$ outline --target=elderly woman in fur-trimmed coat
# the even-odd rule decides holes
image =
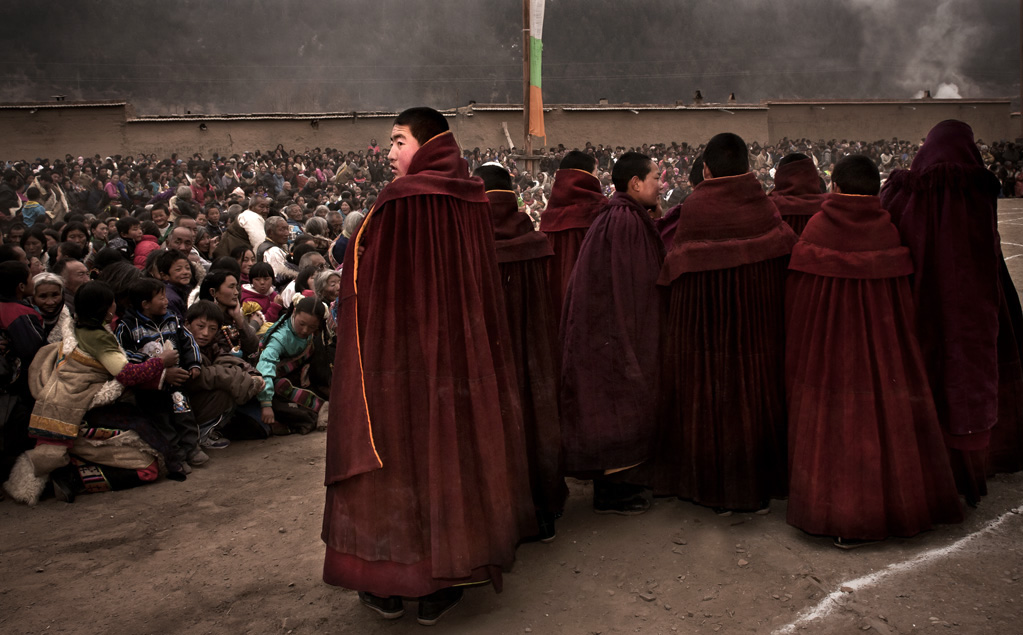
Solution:
[[[85,421],[90,410],[111,404],[121,396],[125,387],[139,385],[158,386],[162,380],[165,367],[176,363],[177,351],[167,350],[163,355],[137,364],[130,363],[106,325],[113,316],[115,308],[114,292],[103,282],[88,282],[76,292],[77,319],[73,329],[66,329],[62,341],[44,346],[33,360],[29,372],[29,385],[37,401],[31,415],[29,433],[36,441],[36,447],[20,456],[4,488],[14,499],[34,506],[50,479],[57,498],[71,503],[78,493],[125,489],[155,480],[163,469],[182,480],[181,465],[162,466],[161,437],[135,417],[129,425],[120,424],[124,416],[101,417],[102,427]]]

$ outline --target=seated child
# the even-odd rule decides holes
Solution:
[[[263,422],[271,427],[274,433],[284,435],[294,431],[306,434],[316,428],[319,412],[325,401],[309,388],[309,364],[313,351],[313,335],[323,324],[326,312],[325,306],[314,297],[305,297],[284,313],[264,337],[262,350],[256,367],[267,383],[259,395]]]
[[[199,446],[196,420],[181,386],[189,379],[198,376],[201,366],[199,349],[193,338],[181,325],[176,316],[167,310],[168,304],[165,287],[159,280],[142,278],[131,285],[129,296],[131,307],[119,321],[115,335],[131,361],[138,363],[159,355],[167,348],[177,349],[179,356],[179,365],[165,369],[162,390],[137,390],[136,395],[139,404],[145,404],[156,425],[172,447],[176,458],[185,467],[184,472],[189,473],[187,466],[200,466],[210,459]]]
[[[77,313],[74,325],[67,324],[63,339],[43,348],[32,366],[30,384],[39,397],[31,416],[29,433],[36,441],[36,446],[21,457],[5,487],[20,502],[36,504],[49,478],[58,499],[71,503],[79,493],[127,489],[156,479],[160,472],[159,454],[166,458],[171,475],[181,479],[179,466],[174,464],[166,443],[157,431],[143,422],[129,428],[108,417],[102,417],[102,426],[87,425],[89,410],[109,403],[120,395],[124,387],[157,386],[165,369],[177,364],[178,352],[170,348],[140,363],[131,363],[106,326],[114,312],[114,292],[104,282],[87,282],[74,294]]]
[[[168,311],[176,316],[179,320],[183,320],[186,308],[186,301],[191,291],[193,271],[187,254],[171,248],[157,258],[157,270],[166,287],[167,307]]]
[[[202,365],[199,374],[186,383],[192,407],[200,427],[200,447],[217,449],[228,446],[228,440],[221,436],[221,431],[226,427],[242,428],[249,424],[251,417],[241,417],[238,425],[230,426],[236,408],[251,403],[250,411],[256,418],[250,422],[258,428],[259,422],[258,403],[253,399],[263,390],[265,382],[254,367],[232,352],[218,335],[225,320],[223,312],[213,301],[199,300],[189,307],[184,320],[185,326],[199,347]],[[267,438],[270,427],[244,432],[238,435],[243,438]]]
[[[49,220],[44,206],[41,204],[42,194],[38,187],[29,187],[26,191],[27,200],[21,210],[22,219],[26,227],[31,228],[37,223],[43,225],[45,220]]]
[[[130,262],[134,262],[134,257],[136,245],[142,238],[141,221],[134,217],[129,216],[115,221],[116,236],[109,241],[108,246],[118,250]]]
[[[273,287],[274,273],[271,264],[264,262],[253,264],[250,270],[249,275],[251,283],[242,285],[241,298],[242,302],[253,301],[259,305],[265,321],[275,323],[283,308],[280,297]]]
[[[151,221],[146,221],[140,224],[139,237],[134,248],[133,263],[137,268],[144,271],[147,259],[152,252],[160,248],[158,238],[160,231],[156,224]]]

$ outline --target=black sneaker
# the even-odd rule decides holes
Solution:
[[[380,597],[367,592],[359,592],[358,595],[362,604],[375,612],[385,619],[390,620],[399,619],[405,614],[405,610],[403,606],[403,601],[400,596]]]
[[[841,549],[849,550],[878,543],[878,540],[862,539],[848,539],[840,537],[836,537],[833,542],[835,546]]]
[[[650,508],[650,502],[643,496],[638,495],[623,499],[594,498],[593,505],[593,511],[598,514],[615,514],[629,516],[642,514]]]
[[[417,620],[419,624],[426,626],[435,625],[442,617],[459,603],[463,596],[463,589],[458,587],[450,587],[419,598],[418,615]]]
[[[211,430],[207,436],[200,440],[200,447],[203,449],[223,449],[231,445],[230,440],[224,437],[216,430]]]
[[[536,542],[547,543],[554,542],[556,535],[555,520],[559,516],[537,511],[537,517],[538,533],[521,539],[523,544]]]

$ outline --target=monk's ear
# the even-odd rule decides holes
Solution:
[[[634,192],[639,191],[642,180],[637,176],[633,176],[630,180],[628,184],[628,188],[629,192]]]
[[[710,179],[715,177],[713,175],[706,164],[704,164],[703,167],[703,178],[706,179]]]

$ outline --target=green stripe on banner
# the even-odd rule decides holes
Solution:
[[[538,87],[541,87],[541,70],[542,40],[530,36],[530,85]]]

